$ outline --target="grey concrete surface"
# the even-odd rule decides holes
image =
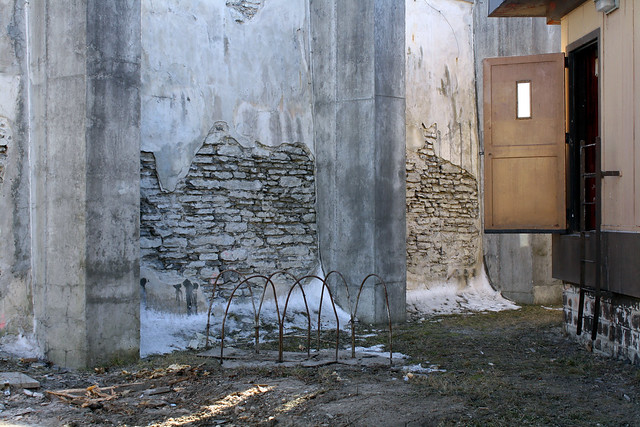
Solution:
[[[0,87],[0,338],[7,334],[22,334],[28,337],[33,331],[33,322],[32,289],[30,283],[30,237],[29,196],[29,155],[27,122],[28,118],[27,104],[26,53],[26,26],[24,12],[25,0],[0,0]]]
[[[35,2],[28,11],[30,34],[30,76],[34,84],[31,89],[31,199],[33,221],[32,252],[35,321],[38,344],[48,359],[63,366],[84,367],[119,359],[137,357],[139,349],[139,244],[140,56],[140,6],[127,3],[107,3],[95,0],[78,0],[73,2]]]
[[[561,303],[561,282],[551,278],[551,236],[543,234],[534,235],[516,234],[484,234],[484,254],[490,278],[494,286],[510,299],[522,303]],[[483,75],[482,60],[489,57],[529,55],[561,51],[560,26],[546,25],[546,18],[487,18],[488,0],[478,0],[474,9],[474,23],[476,67],[476,85],[478,97],[478,114],[481,131],[483,124]],[[480,132],[481,152],[483,145],[482,132]]]
[[[405,209],[404,42],[404,4],[381,1],[330,2],[310,1],[314,114],[318,202],[318,226],[321,260],[326,274],[333,269],[342,272],[350,285],[350,298],[354,299],[361,281],[370,273],[378,274],[387,284],[393,322],[405,319],[406,265]],[[384,323],[387,318],[383,287],[371,288],[369,284],[363,292],[357,314],[365,322]],[[333,285],[339,301],[345,306],[346,295],[341,286]]]

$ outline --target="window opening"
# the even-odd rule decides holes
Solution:
[[[531,81],[516,81],[517,88],[516,92],[517,118],[520,119],[531,119],[532,115],[531,114]]]

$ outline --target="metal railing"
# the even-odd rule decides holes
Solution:
[[[268,276],[258,274],[246,276],[236,270],[229,269],[221,272],[212,278],[212,295],[208,308],[205,346],[209,349],[209,339],[211,327],[212,310],[216,292],[219,286],[219,282],[228,272],[240,278],[228,298],[221,325],[220,340],[220,360],[223,364],[224,356],[225,326],[231,305],[239,290],[243,287],[247,287],[251,299],[254,319],[255,341],[255,352],[260,353],[260,317],[268,288],[273,292],[278,330],[278,362],[284,362],[284,326],[286,314],[290,299],[295,288],[299,288],[303,298],[307,320],[307,356],[310,357],[311,339],[311,315],[303,283],[308,283],[314,279],[322,282],[322,289],[318,308],[317,323],[317,350],[320,351],[321,318],[324,295],[326,290],[336,320],[336,337],[335,358],[338,362],[340,323],[335,301],[328,283],[329,278],[336,276],[336,280],[345,287],[350,314],[351,334],[351,357],[356,358],[355,344],[356,338],[356,317],[360,298],[363,289],[367,283],[371,283],[375,286],[382,285],[384,291],[388,326],[389,365],[393,364],[392,326],[387,288],[386,284],[382,278],[375,274],[370,274],[363,279],[360,285],[354,306],[351,300],[348,283],[342,274],[336,271],[329,272],[324,278],[314,275],[308,275],[298,278],[289,272],[284,270],[277,271]],[[292,284],[289,288],[282,313],[280,313],[276,288],[273,278],[278,275],[282,275],[288,278]],[[252,284],[255,280],[263,281],[262,292],[257,309]]]

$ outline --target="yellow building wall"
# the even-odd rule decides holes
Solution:
[[[622,177],[605,177],[603,188],[603,230],[640,231],[640,135],[635,132],[640,129],[640,2],[636,0],[620,0],[620,8],[607,15],[596,11],[594,2],[588,1],[562,19],[562,44],[565,51],[567,46],[596,29],[600,28],[600,110],[601,114],[600,133],[603,143],[602,166],[603,170],[618,170],[622,172]]]

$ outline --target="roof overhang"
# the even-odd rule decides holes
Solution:
[[[559,23],[561,18],[582,4],[590,0],[489,0],[489,17],[546,17],[548,23]]]

